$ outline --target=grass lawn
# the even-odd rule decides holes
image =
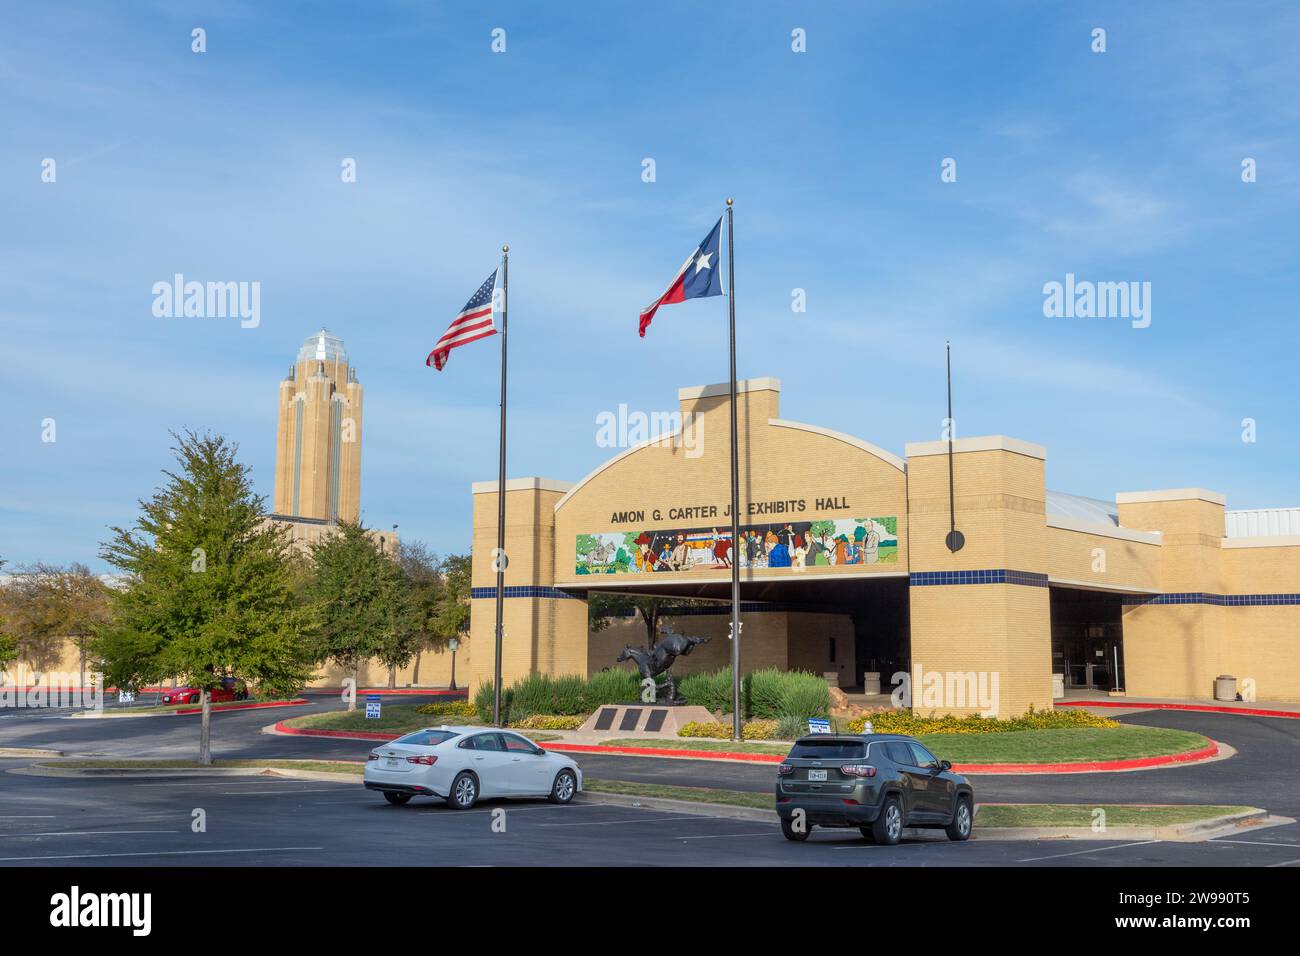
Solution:
[[[1069,804],[1018,804],[1014,805],[983,805],[978,808],[975,822],[976,828],[1035,827],[1058,826],[1092,827],[1094,810],[1100,809],[1105,811],[1105,823],[1109,826],[1163,826],[1193,822],[1244,811],[1252,808],[1237,806],[1172,805],[1168,806]]]
[[[374,732],[402,734],[445,724],[450,726],[485,725],[475,717],[457,717],[417,713],[418,704],[386,704],[382,706],[380,719],[366,719],[363,706],[352,712],[336,711],[298,716],[282,722],[288,727],[329,730]],[[537,744],[560,739],[555,733],[515,730]]]
[[[213,761],[212,767],[224,769],[289,769],[322,772],[348,773],[360,776],[364,768],[364,762],[280,759],[240,759],[232,760],[218,759]],[[55,768],[88,769],[202,769],[197,761],[174,759],[109,759],[91,760],[78,760],[61,761],[44,765]]]
[[[645,797],[684,800],[770,810],[774,810],[774,798],[773,794],[621,781],[586,778],[583,783],[584,791],[611,793]]]
[[[1116,728],[1066,728],[981,734],[931,734],[918,737],[937,756],[957,764],[1086,762],[1143,757],[1190,752],[1208,745],[1208,740],[1199,734],[1179,730],[1127,725]],[[610,746],[629,746],[783,755],[789,752],[789,745],[758,742],[733,742],[703,738],[651,739],[618,738],[604,742]]]
[[[105,714],[118,714],[124,716],[165,713],[175,713],[178,709],[201,708],[201,704],[191,704],[184,703],[152,706],[148,707],[122,707],[106,706]],[[253,699],[245,701],[230,701],[210,704],[211,710],[215,711],[227,708],[243,706],[252,703],[262,704],[289,703],[289,699],[270,700],[266,701]]]
[[[1198,734],[1180,730],[1128,725],[1115,728],[1065,728],[982,734],[938,734],[924,735],[918,738],[937,756],[957,764],[1019,763],[1067,763],[1136,758],[1189,752],[1207,746],[1209,740]]]
[[[396,733],[404,733],[444,724],[453,725],[477,724],[477,718],[457,717],[417,713],[418,704],[398,704],[384,703],[381,708],[381,718],[366,720],[364,705],[359,704],[357,710],[350,712],[341,710],[300,716],[283,721],[287,726],[301,728]]]

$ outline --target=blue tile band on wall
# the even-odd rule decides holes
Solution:
[[[559,589],[545,586],[506,586],[503,590],[505,598],[535,598],[574,599],[575,596]],[[478,587],[472,588],[471,597],[475,599],[496,598],[496,587]]]
[[[914,586],[1004,584],[1038,587],[1048,587],[1048,578],[1046,574],[1007,569],[989,569],[985,570],[959,571],[913,572],[909,577],[909,585]]]
[[[1296,605],[1300,604],[1300,594],[1294,593],[1263,594],[1224,595],[1205,592],[1175,592],[1155,595],[1123,595],[1122,604],[1130,606],[1184,604],[1200,604],[1218,606],[1251,606]]]

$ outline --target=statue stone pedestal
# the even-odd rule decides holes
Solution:
[[[712,722],[716,719],[705,707],[695,705],[636,704],[606,704],[597,709],[580,728],[580,732],[611,732],[624,734],[661,733],[676,736],[681,727],[692,722]]]

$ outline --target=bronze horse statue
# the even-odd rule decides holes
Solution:
[[[684,704],[686,700],[677,694],[675,680],[670,670],[676,658],[690,654],[696,646],[707,643],[712,639],[687,636],[665,629],[665,636],[650,649],[638,648],[627,644],[616,660],[620,662],[631,660],[635,662],[644,682],[649,681],[655,686],[655,702],[663,704]],[[661,683],[654,681],[657,674],[662,674],[665,680]]]

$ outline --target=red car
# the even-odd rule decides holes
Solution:
[[[227,677],[222,679],[210,689],[210,698],[213,703],[247,700],[249,696],[246,685],[240,679]],[[188,685],[165,691],[161,697],[161,704],[200,704],[201,689],[196,686]]]

